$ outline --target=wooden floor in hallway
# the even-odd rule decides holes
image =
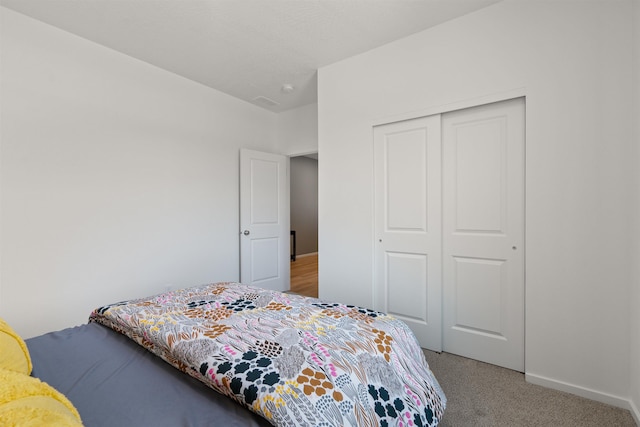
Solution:
[[[290,286],[291,292],[312,297],[318,297],[318,253],[296,257],[296,261],[291,261],[291,284]]]

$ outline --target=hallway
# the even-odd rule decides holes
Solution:
[[[318,297],[318,254],[317,253],[306,256],[298,256],[295,261],[291,261],[291,292],[312,297]]]

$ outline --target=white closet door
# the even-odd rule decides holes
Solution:
[[[423,347],[436,351],[441,351],[442,315],[441,280],[441,150],[440,115],[411,120],[374,127],[375,209],[375,240],[374,307],[402,319],[409,325]]]
[[[443,144],[443,268],[444,323],[443,346],[446,351],[520,371],[524,370],[524,118],[524,98],[447,113],[442,118]]]

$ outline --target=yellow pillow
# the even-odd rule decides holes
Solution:
[[[49,385],[33,377],[5,369],[0,369],[0,425],[8,427],[12,426],[29,427],[44,426],[77,427],[82,425],[79,413],[67,398]]]
[[[7,369],[29,375],[32,369],[32,364],[27,347],[23,339],[0,317],[0,369]]]

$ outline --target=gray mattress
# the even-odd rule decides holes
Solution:
[[[26,340],[33,364],[33,376],[40,378],[66,395],[79,412],[86,427],[110,426],[133,426],[137,427],[152,426],[271,426],[269,422],[168,364],[126,337],[95,323],[46,334]]]

